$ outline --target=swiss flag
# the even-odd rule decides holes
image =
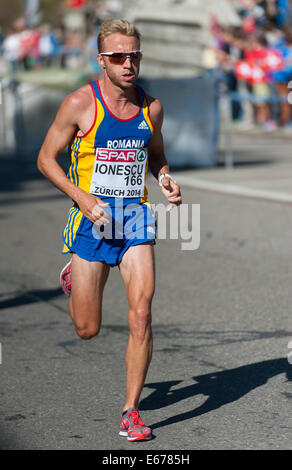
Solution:
[[[239,61],[235,63],[235,73],[236,77],[240,80],[249,80],[251,77],[251,64],[246,61]]]
[[[262,68],[266,71],[274,71],[282,69],[284,65],[283,59],[281,55],[278,51],[274,50],[268,50],[267,49],[266,54],[261,63]]]
[[[256,64],[251,62],[243,61],[239,61],[235,63],[235,74],[238,79],[241,80],[247,81],[251,84],[260,83],[265,83],[267,80],[266,74],[263,68]]]
[[[267,77],[265,72],[262,67],[259,66],[255,64],[252,64],[251,69],[251,76],[249,80],[250,83],[253,84],[262,83],[266,83],[267,81]]]

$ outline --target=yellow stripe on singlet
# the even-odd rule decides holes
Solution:
[[[154,129],[154,128],[151,120],[149,114],[149,108],[148,103],[146,97],[144,98],[143,107],[143,112],[144,118],[146,121],[153,135]]]
[[[84,136],[76,136],[71,147],[71,165],[68,176],[74,184],[89,193],[95,158],[95,138],[97,130],[104,118],[104,109],[99,100],[95,98],[96,100],[96,119],[90,131]]]
[[[144,118],[148,125],[151,131],[152,134],[152,136],[154,132],[154,128],[149,115],[149,110],[148,103],[146,97],[144,98],[143,107],[143,114]],[[141,203],[146,203],[148,199],[148,191],[145,185],[144,192],[144,197],[141,198]],[[148,170],[149,162],[149,150],[147,149],[148,154],[147,157],[147,161],[145,167],[145,183]]]
[[[95,98],[96,100],[96,117],[91,129],[85,136],[76,136],[71,145],[71,165],[68,174],[70,181],[74,184],[89,193],[95,158],[95,138],[97,130],[104,118],[104,110],[99,100]],[[72,246],[83,215],[79,208],[74,206],[69,210],[67,223],[63,231],[64,245],[62,252],[64,254],[69,253]]]

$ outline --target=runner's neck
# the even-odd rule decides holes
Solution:
[[[113,102],[128,102],[133,104],[139,106],[139,101],[137,95],[136,88],[134,85],[130,88],[126,90],[123,90],[111,84],[108,85],[104,80],[100,80],[99,83],[100,88],[103,98]]]
[[[101,96],[103,100],[106,107],[113,116],[119,119],[124,120],[128,120],[133,118],[137,116],[141,107],[141,103],[139,98],[139,94],[136,87],[134,85],[131,89],[125,91],[129,93],[128,97],[121,95],[126,92],[123,90],[117,90],[112,89],[108,93],[107,88],[101,79],[98,83]],[[113,90],[116,91],[113,94]],[[119,91],[119,95],[117,92]]]

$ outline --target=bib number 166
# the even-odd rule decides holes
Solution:
[[[138,186],[142,185],[143,181],[142,176],[140,175],[134,175],[130,176],[131,175],[127,176],[124,179],[127,186],[134,186],[138,185]]]

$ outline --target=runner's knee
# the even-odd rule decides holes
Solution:
[[[143,306],[139,306],[130,309],[130,328],[131,332],[140,337],[145,337],[151,326],[151,320],[152,320],[150,308],[147,304]]]
[[[75,323],[75,328],[76,332],[81,339],[88,340],[94,337],[95,336],[97,336],[100,330],[100,326],[95,324],[77,323]]]

